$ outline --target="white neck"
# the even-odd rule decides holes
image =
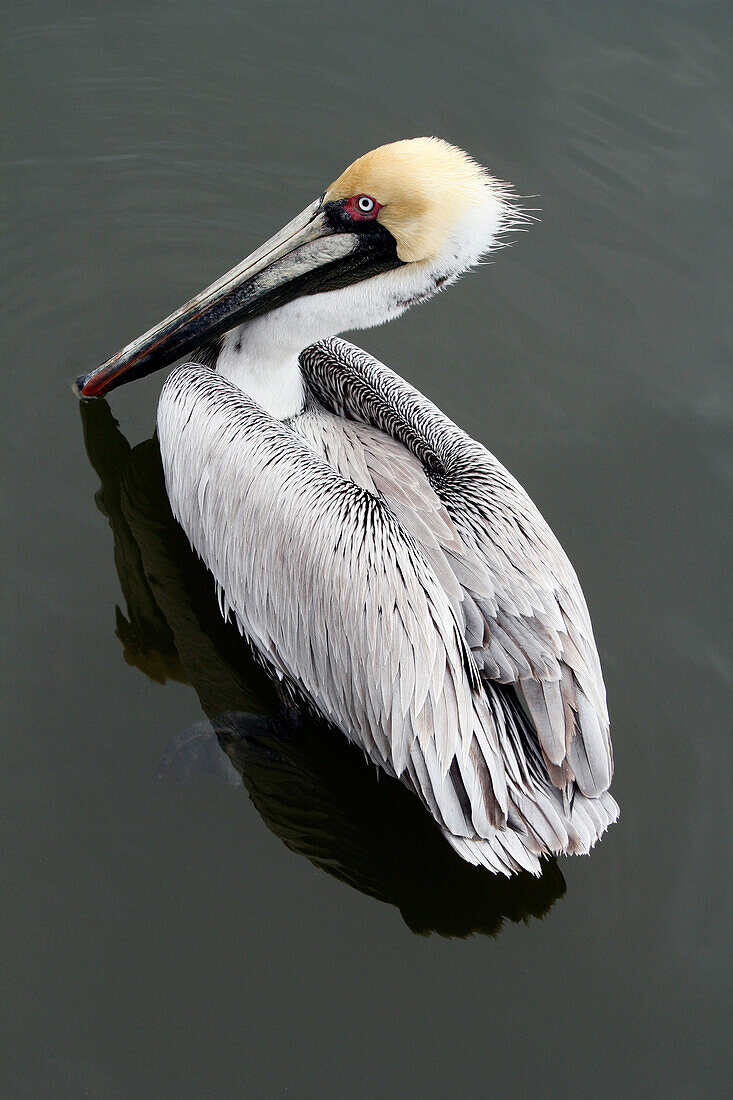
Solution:
[[[216,366],[217,371],[246,393],[273,417],[283,420],[298,414],[302,410],[304,402],[304,389],[297,357],[305,344],[294,346],[287,340],[278,339],[280,325],[273,324],[280,310],[227,333]]]

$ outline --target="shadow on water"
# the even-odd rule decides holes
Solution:
[[[546,862],[539,880],[525,873],[506,880],[465,863],[451,850],[420,803],[400,783],[379,774],[341,734],[309,715],[293,709],[281,699],[272,681],[254,659],[235,627],[221,616],[211,576],[190,548],[169,507],[156,438],[131,448],[103,400],[80,406],[88,457],[102,484],[95,500],[113,529],[115,562],[127,610],[116,609],[116,633],[123,645],[125,660],[159,683],[171,679],[194,686],[207,719],[179,736],[164,761],[164,769],[183,777],[194,768],[224,772],[226,753],[268,828],[290,849],[365,894],[397,906],[408,927],[416,933],[464,936],[474,933],[497,935],[505,920],[517,922],[544,915],[565,892],[565,881],[555,862]]]

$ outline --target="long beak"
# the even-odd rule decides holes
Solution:
[[[387,256],[383,247],[375,254],[376,240],[343,229],[330,206],[316,201],[249,257],[159,324],[125,347],[93,371],[76,379],[73,387],[81,398],[99,397],[127,381],[142,377],[167,366],[224,332],[287,303],[300,296],[349,284],[399,263],[396,257]]]

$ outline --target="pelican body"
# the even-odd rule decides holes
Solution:
[[[587,607],[577,577],[558,542],[526,493],[492,454],[462,431],[405,380],[337,334],[390,320],[450,283],[495,247],[519,217],[508,190],[460,150],[431,137],[385,145],[360,158],[280,233],[171,316],[75,383],[80,397],[92,398],[194,352],[194,360],[172,370],[161,394],[157,422],[167,490],[176,518],[215,579],[224,614],[231,615],[268,666],[382,768],[412,789],[462,858],[507,875],[524,869],[538,875],[541,855],[588,852],[619,811],[608,789],[614,767],[604,685]]]

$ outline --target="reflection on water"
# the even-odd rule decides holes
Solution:
[[[123,644],[125,659],[160,684],[170,679],[192,684],[210,721],[179,738],[167,764],[180,775],[194,766],[222,771],[205,734],[210,731],[231,761],[265,823],[290,849],[307,857],[312,863],[364,893],[397,906],[411,931],[461,937],[475,932],[496,935],[505,920],[518,921],[542,916],[566,890],[562,875],[555,862],[547,862],[539,880],[523,873],[507,880],[465,863],[452,851],[418,801],[402,785],[379,774],[342,735],[310,716],[286,706],[234,627],[222,619],[210,575],[193,553],[170,512],[155,438],[130,448],[104,400],[81,404],[87,454],[102,483],[96,499],[113,530],[115,562],[126,605],[126,614],[117,608],[117,634]]]

